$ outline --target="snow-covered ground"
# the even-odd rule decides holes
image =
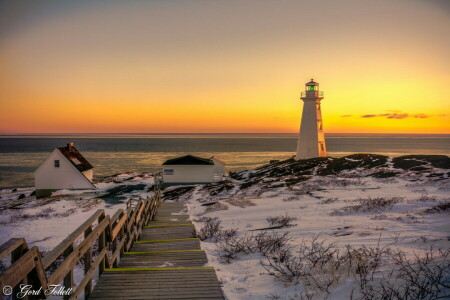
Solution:
[[[297,183],[288,186],[279,182],[288,182],[286,176],[264,177],[264,172],[257,183],[252,182],[252,175],[262,171],[243,172],[227,183],[206,186],[199,186],[183,195],[180,200],[188,202],[188,211],[195,223],[198,232],[204,225],[204,217],[218,218],[223,229],[238,229],[235,241],[246,236],[254,236],[263,231],[278,233],[288,232],[291,239],[288,244],[292,246],[294,255],[298,246],[304,241],[308,244],[315,237],[317,242],[334,243],[335,247],[342,250],[348,245],[356,249],[362,246],[375,249],[389,245],[390,248],[405,252],[408,258],[414,258],[415,253],[421,255],[428,249],[450,249],[450,222],[448,205],[450,201],[450,180],[446,174],[437,179],[433,174],[445,174],[446,170],[434,168],[430,172],[421,173],[396,169],[398,175],[387,178],[375,178],[367,175],[380,172],[380,169],[357,168],[352,170],[344,170],[335,175],[306,177]],[[202,248],[206,250],[210,265],[215,267],[225,293],[229,299],[349,299],[353,288],[353,298],[358,299],[356,284],[353,276],[343,276],[329,289],[331,295],[318,290],[311,290],[306,293],[304,285],[280,281],[269,274],[260,262],[267,263],[266,258],[260,253],[249,251],[240,253],[228,261],[220,257],[220,242],[216,243],[213,237],[202,242]],[[268,222],[269,217],[288,216],[292,219],[285,228],[260,230],[274,225]],[[392,165],[388,171],[384,166],[383,172],[394,171]],[[377,207],[371,203],[380,203]]]
[[[125,209],[128,199],[146,198],[152,194],[153,177],[147,174],[124,173],[113,177],[107,178],[96,184],[97,189],[72,191],[62,190],[54,192],[50,198],[38,199],[32,196],[34,188],[5,189],[0,191],[0,245],[12,238],[25,238],[29,247],[38,246],[41,251],[51,250],[93,214],[97,209],[104,209],[106,214],[112,215],[120,208]],[[120,188],[112,195],[107,191],[115,188]],[[127,185],[129,191],[119,189]]]
[[[236,235],[229,240],[235,241],[246,237],[250,239],[264,232],[281,235],[287,232],[294,257],[298,252],[298,247],[315,239],[314,245],[322,242],[326,245],[333,244],[332,250],[358,249],[362,247],[369,249],[381,249],[385,246],[404,252],[408,258],[414,258],[414,254],[423,255],[427,249],[450,249],[450,220],[449,216],[450,184],[448,157],[423,160],[419,157],[394,160],[379,156],[352,156],[334,160],[318,159],[299,163],[291,160],[270,164],[253,170],[236,173],[220,183],[187,187],[172,187],[165,190],[164,201],[181,201],[187,203],[188,211],[199,232],[205,226],[205,217],[216,218],[223,230],[236,229]],[[125,173],[120,175],[101,179],[96,190],[72,191],[61,190],[44,200],[37,200],[32,196],[33,188],[0,190],[0,245],[13,237],[24,237],[30,246],[37,246],[42,250],[50,250],[81,224],[98,209],[105,209],[106,213],[112,215],[118,208],[124,208],[128,199],[144,198],[150,195],[153,178],[148,174]],[[301,279],[297,282],[282,281],[268,274],[267,264],[280,253],[264,255],[257,251],[242,251],[230,258],[224,260],[223,249],[224,240],[219,241],[214,237],[202,241],[202,248],[206,250],[210,266],[215,267],[227,299],[349,299],[353,289],[353,299],[358,299],[358,284],[350,273],[340,274],[326,292],[306,286]],[[277,222],[276,217],[288,217],[288,223]],[[390,266],[383,265],[379,270],[388,270]],[[324,271],[328,277],[330,271]]]

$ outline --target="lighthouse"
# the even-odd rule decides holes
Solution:
[[[319,91],[319,84],[312,79],[305,86],[305,91],[301,93],[301,99],[304,102],[297,148],[297,152],[295,158],[297,160],[318,157],[327,157],[326,148],[323,130],[323,124],[321,110],[321,101],[323,98],[323,92]]]

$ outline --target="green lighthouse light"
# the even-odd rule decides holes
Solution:
[[[310,88],[310,90],[314,90],[314,86],[310,86],[309,90]]]

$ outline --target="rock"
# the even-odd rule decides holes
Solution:
[[[195,190],[195,186],[181,186],[183,187],[176,188],[172,190],[168,191],[164,191],[163,196],[163,200],[173,200],[177,199],[181,196],[189,192],[193,191],[194,188]]]

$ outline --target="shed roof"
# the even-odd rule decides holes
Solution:
[[[162,165],[214,165],[214,163],[209,159],[199,157],[191,155],[186,155],[181,157],[170,159],[164,162]]]
[[[226,163],[222,160],[216,156],[212,156],[210,159],[210,160],[214,160],[213,159],[219,162],[224,165],[226,165]]]
[[[88,170],[93,169],[93,167],[81,153],[74,147],[72,143],[64,147],[57,148],[80,172],[84,172]]]

